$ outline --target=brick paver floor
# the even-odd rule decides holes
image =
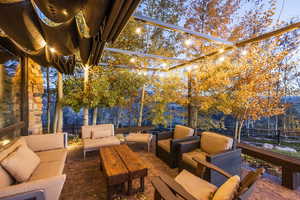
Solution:
[[[65,168],[65,173],[67,177],[61,196],[61,200],[106,200],[106,185],[105,178],[99,167],[99,160],[97,152],[90,152],[87,156],[86,160],[83,160],[82,149],[80,146],[72,146],[70,148]],[[154,192],[153,188],[150,182],[151,177],[158,176],[162,173],[165,173],[173,177],[175,177],[177,173],[177,169],[171,169],[162,161],[158,158],[153,153],[149,153],[139,145],[131,145],[130,147],[135,151],[139,153],[140,157],[149,168],[149,173],[145,183],[146,188],[144,193],[131,196],[116,196],[115,199],[142,200],[152,200]],[[264,178],[258,181],[255,190],[249,200],[300,200],[300,191],[293,191],[285,188],[276,183],[275,183],[268,179]]]

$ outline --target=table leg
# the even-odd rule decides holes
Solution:
[[[113,191],[113,186],[109,186],[108,184],[107,189],[107,200],[111,200],[112,199]]]
[[[140,192],[144,192],[145,186],[145,184],[144,177],[141,177],[140,180]]]
[[[132,186],[132,180],[129,180],[128,183],[128,195],[132,195],[133,192],[132,189],[133,191]]]

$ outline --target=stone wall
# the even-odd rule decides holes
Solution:
[[[0,128],[5,127],[14,123],[17,121],[20,121],[20,116],[21,112],[20,108],[21,102],[21,67],[17,65],[14,76],[8,76],[4,66],[0,64],[0,124]],[[44,91],[43,84],[43,78],[41,68],[39,65],[30,59],[29,58],[28,65],[28,86],[29,112],[29,125],[28,134],[42,134],[42,120],[41,120],[43,104],[42,103],[42,96]]]

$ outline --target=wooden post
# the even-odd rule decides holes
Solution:
[[[26,56],[22,56],[20,60],[21,66],[21,107],[21,121],[25,122],[24,123],[24,127],[22,128],[21,135],[28,135],[29,121],[29,112],[28,85],[28,57]]]
[[[90,67],[86,66],[84,68],[84,90],[86,90],[87,85],[89,77],[89,68]],[[89,117],[88,108],[84,108],[83,111],[83,125],[88,125],[89,123]]]
[[[57,128],[57,132],[62,132],[63,124],[63,110],[61,102],[63,97],[63,76],[59,71],[58,76],[58,96],[57,94],[58,102],[58,119]]]
[[[190,70],[188,73],[188,108],[187,106],[188,112],[188,126],[191,127],[192,127],[192,107],[191,103],[192,91],[192,77],[191,73],[192,74]]]
[[[47,133],[50,133],[50,127],[51,123],[50,119],[51,121],[50,117],[51,119],[50,112],[50,108],[51,104],[50,102],[51,98],[50,93],[50,81],[49,77],[50,73],[49,75],[50,71],[49,73],[49,67],[47,67]]]

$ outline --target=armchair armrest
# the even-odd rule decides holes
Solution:
[[[179,149],[179,145],[186,142],[193,142],[197,141],[199,144],[200,138],[199,136],[189,136],[191,137],[187,137],[179,139],[172,139],[171,142],[171,151],[173,150],[177,150],[175,151],[180,152]]]
[[[173,133],[172,132],[164,131],[165,132],[160,132],[155,134],[156,136],[157,142],[159,140],[168,139],[173,137]]]
[[[55,134],[46,134],[36,135],[22,136],[24,137],[29,148],[33,150],[34,151],[43,151],[55,149],[63,148],[65,147],[64,142],[64,134],[62,133],[57,133]]]
[[[220,168],[204,160],[202,160],[196,157],[195,157],[192,159],[198,163],[198,165],[208,168],[209,168],[215,171],[228,178],[232,177],[233,176]]]
[[[180,154],[181,154],[185,153],[190,152],[200,147],[200,142],[199,137],[197,136],[195,137],[198,137],[198,139],[190,140],[191,141],[180,142],[178,145],[178,150]]]

